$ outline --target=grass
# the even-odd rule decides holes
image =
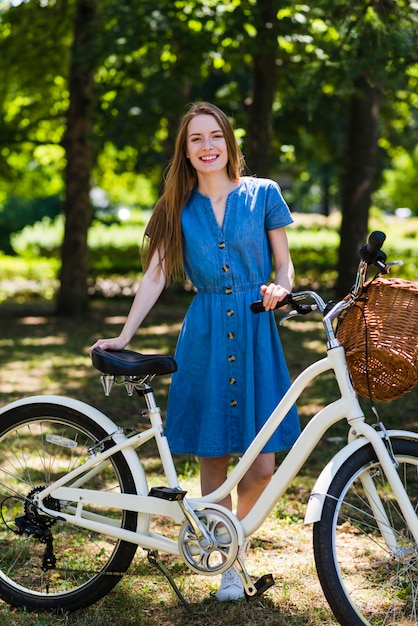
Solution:
[[[252,549],[247,561],[251,574],[258,575],[272,572],[277,584],[262,597],[249,602],[218,604],[214,598],[219,578],[195,577],[179,559],[161,556],[190,606],[190,613],[181,604],[162,575],[149,564],[143,551],[139,549],[129,572],[111,593],[95,605],[72,615],[56,615],[29,613],[0,603],[0,626],[89,626],[104,626],[113,623],[118,626],[173,626],[218,624],[222,626],[335,626],[336,622],[325,601],[314,568],[310,527],[303,524],[304,510],[313,482],[326,461],[336,452],[348,430],[345,424],[339,424],[332,428],[262,527],[252,536]],[[91,316],[81,321],[53,317],[51,304],[3,304],[0,308],[0,321],[3,331],[0,337],[0,407],[21,397],[36,394],[56,394],[70,396],[89,403],[106,413],[118,424],[133,427],[140,418],[133,400],[120,388],[114,389],[109,399],[104,396],[98,374],[91,366],[87,350],[97,337],[117,335],[129,307],[127,300],[98,300],[93,302]],[[172,353],[190,295],[167,290],[153,310],[131,344],[137,351]],[[316,318],[297,318],[281,328],[281,336],[292,377],[324,352],[321,322]],[[386,426],[418,430],[417,389],[397,401],[377,406]],[[333,396],[335,383],[330,376],[325,375],[304,393],[299,408],[302,424],[306,423],[315,411]],[[178,466],[182,485],[191,491],[198,491],[198,465],[194,457],[179,457]],[[152,484],[158,484],[160,467],[151,447],[143,460]],[[166,377],[155,384],[159,405],[164,409],[169,381]]]

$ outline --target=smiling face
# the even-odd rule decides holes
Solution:
[[[228,161],[228,151],[223,131],[214,116],[207,114],[199,114],[192,118],[188,124],[187,135],[187,156],[198,175],[218,173],[226,169]]]

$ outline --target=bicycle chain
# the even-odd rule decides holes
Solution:
[[[74,574],[76,573],[81,574],[85,574],[101,576],[119,576],[119,577],[128,575],[130,576],[135,576],[134,572],[133,574],[128,573],[128,571],[124,572],[116,572],[100,571],[96,572],[88,570],[60,568],[56,567],[51,571],[60,573],[63,572],[70,574]]]

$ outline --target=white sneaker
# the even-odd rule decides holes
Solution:
[[[245,596],[243,585],[237,573],[233,567],[231,567],[222,574],[221,584],[216,594],[217,600],[222,602],[225,601],[233,601],[241,599]]]

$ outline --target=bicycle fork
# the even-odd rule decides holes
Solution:
[[[383,424],[379,424],[381,434],[364,421],[360,421],[356,426],[351,429],[348,440],[353,440],[360,436],[364,436],[371,444],[381,464],[387,479],[396,497],[400,509],[407,523],[417,546],[418,544],[418,518],[403,485],[397,470],[398,464],[391,450],[390,439]],[[393,530],[370,472],[366,471],[360,478],[380,531],[391,553],[396,554],[400,551],[396,536]]]

